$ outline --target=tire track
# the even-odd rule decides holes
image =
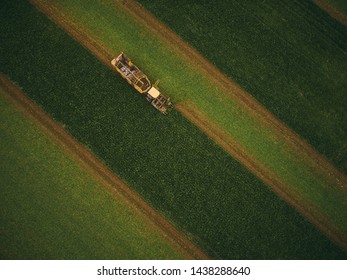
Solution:
[[[53,121],[42,109],[31,100],[17,87],[8,79],[0,73],[0,87],[4,89],[5,97],[17,107],[23,113],[40,127],[48,135],[50,139],[69,153],[74,159],[80,163],[97,178],[99,179],[113,191],[116,191],[135,211],[139,212],[145,221],[149,224],[156,227],[161,234],[185,259],[207,259],[209,258],[203,251],[190,241],[187,237],[168,221],[159,213],[147,204],[139,195],[128,186],[106,166],[99,160],[87,149],[80,143],[65,131],[62,126]]]

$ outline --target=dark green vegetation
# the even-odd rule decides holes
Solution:
[[[1,29],[1,38],[5,38],[0,46],[1,62],[0,70],[17,82],[27,93],[58,121],[66,125],[66,129],[80,141],[89,147],[110,167],[157,209],[173,222],[212,256],[216,258],[313,258],[346,258],[346,253],[339,249],[294,210],[276,196],[243,167],[218,147],[176,111],[166,117],[161,115],[153,108],[120,77],[110,70],[29,4],[21,1],[9,1],[1,10],[0,24],[7,27]]]
[[[182,258],[179,254],[164,238],[151,223],[147,224],[146,220],[119,195],[111,192],[75,160],[72,156],[55,144],[35,125],[30,121],[2,96],[0,87],[0,189],[1,193],[0,200],[1,209],[0,220],[0,259],[169,259]]]
[[[275,0],[259,1],[189,1],[181,0],[177,1],[163,0],[158,1],[138,0],[142,5],[160,19],[230,77],[238,83],[277,116],[302,136],[321,153],[343,171],[347,172],[347,148],[346,144],[347,134],[347,116],[346,112],[347,100],[346,90],[347,86],[347,28],[341,25],[309,1],[279,1]]]

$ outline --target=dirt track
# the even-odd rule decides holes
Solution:
[[[347,16],[328,3],[324,0],[313,0],[314,3],[322,9],[324,10],[331,16],[346,26],[347,26]]]
[[[4,76],[0,74],[0,87],[4,89],[5,97],[17,107],[22,112],[42,129],[50,138],[53,141],[65,150],[98,179],[102,181],[108,188],[112,192],[118,192],[131,207],[140,214],[143,219],[148,221],[148,224],[156,227],[156,230],[161,233],[164,238],[170,242],[185,259],[206,259],[210,258],[205,253],[189,240],[177,229],[156,211],[147,204],[136,192],[131,189],[105,165],[101,162],[87,149],[65,131],[60,125],[55,122],[38,106],[32,101],[19,89],[10,81]]]
[[[115,5],[122,9],[159,37],[186,60],[194,65],[211,80],[223,89],[229,96],[257,119],[265,126],[272,129],[273,133],[285,141],[301,158],[305,158],[310,165],[333,182],[337,182],[343,191],[347,191],[347,177],[337,169],[321,155],[317,152],[295,133],[262,106],[252,97],[244,91],[204,58],[195,50],[154,17],[135,2],[131,0],[121,2],[115,0]],[[294,192],[286,183],[278,179],[272,172],[251,156],[251,154],[213,123],[207,120],[198,110],[187,103],[183,103],[178,108],[185,116],[243,164],[260,179],[273,189],[276,193],[295,207],[314,224],[315,224],[332,239],[347,250],[347,236],[332,225],[328,218]],[[34,0],[34,4],[101,60],[112,69],[109,62],[112,58],[113,52],[109,50],[100,42],[96,42],[90,34],[76,25],[73,21],[52,5],[48,6],[42,5],[40,1]]]

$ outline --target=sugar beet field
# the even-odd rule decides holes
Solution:
[[[0,71],[4,73],[57,121],[64,125],[67,131],[91,150],[108,166],[155,208],[209,254],[212,258],[235,259],[335,259],[346,258],[346,254],[295,210],[277,196],[244,167],[219,147],[177,111],[165,117],[154,110],[129,85],[33,6],[25,1],[6,1],[0,11],[1,36],[0,55]],[[263,86],[252,82],[246,82],[255,86]]]

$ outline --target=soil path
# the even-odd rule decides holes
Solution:
[[[311,203],[298,194],[289,186],[275,174],[266,168],[262,163],[251,157],[244,148],[234,139],[230,135],[226,133],[202,114],[192,104],[186,103],[177,106],[181,113],[206,134],[216,143],[241,163],[275,192],[279,196],[295,208],[312,223],[314,224],[323,232],[343,248],[347,251],[347,246],[346,242],[347,238],[346,234],[333,224],[327,216]],[[267,173],[263,171],[267,169]]]
[[[252,97],[189,45],[152,15],[133,0],[125,0],[123,1],[114,1],[115,5],[123,10],[156,35],[188,62],[195,66],[213,82],[223,89],[226,94],[251,114],[263,125],[271,129],[274,134],[282,140],[299,156],[307,161],[309,166],[316,170],[332,182],[337,183],[343,192],[347,192],[347,177],[316,151],[299,136],[278,119]],[[274,173],[257,160],[228,134],[206,118],[199,110],[188,103],[182,103],[176,108],[210,137],[266,184],[272,188],[276,193],[295,207],[312,222],[316,225],[334,241],[347,250],[347,235],[331,223],[328,218],[315,207],[307,202],[282,180],[276,177]],[[108,66],[115,71],[111,66],[110,61],[113,57],[114,53],[97,40],[88,32],[52,4],[48,5],[43,4],[38,0],[31,0],[37,7],[59,25]]]
[[[128,204],[133,209],[150,225],[156,227],[156,231],[160,232],[163,237],[186,259],[208,259],[209,257],[199,248],[194,244],[181,232],[170,223],[162,216],[145,202],[137,193],[130,188],[106,166],[100,161],[87,149],[80,143],[65,131],[62,126],[53,121],[43,110],[30,99],[17,87],[8,79],[3,75],[0,74],[0,87],[4,89],[4,93],[5,97],[30,119],[40,127],[50,138],[54,142],[65,150],[76,160],[92,174],[107,186],[111,192],[117,192]]]
[[[324,0],[313,0],[313,2],[323,10],[325,11],[331,16],[337,20],[344,25],[347,26],[347,15],[346,15],[335,8],[335,7],[328,3]]]

